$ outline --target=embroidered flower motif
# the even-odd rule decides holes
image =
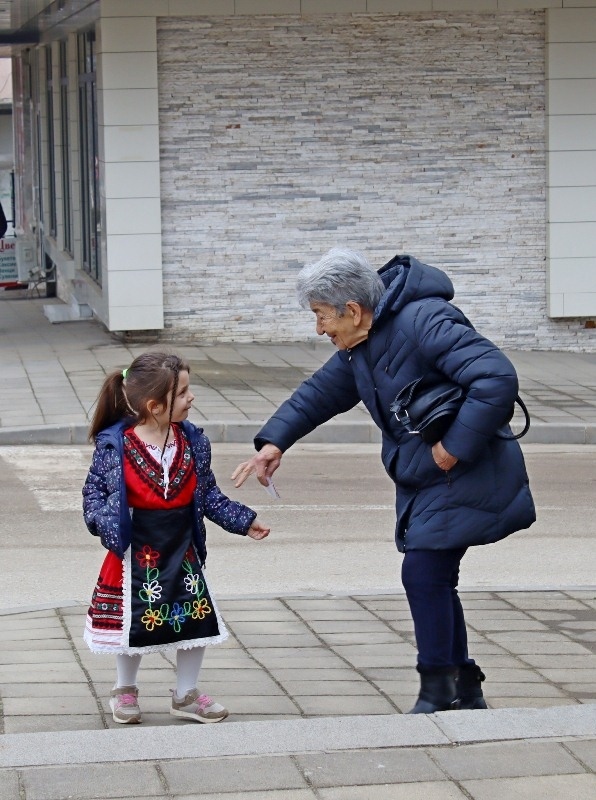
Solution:
[[[192,594],[198,595],[200,593],[199,589],[202,582],[199,574],[188,574],[184,579],[187,591]]]
[[[145,625],[147,630],[150,632],[154,630],[155,626],[161,626],[164,620],[162,618],[160,610],[156,609],[147,609],[144,614],[141,620]]]
[[[161,599],[162,587],[157,580],[152,580],[151,582],[143,583],[143,589],[139,591],[139,595],[142,600],[150,604],[157,599]]]
[[[170,617],[168,621],[173,627],[177,634],[181,631],[181,626],[186,620],[183,609],[178,603],[174,603],[172,609]]]
[[[193,607],[192,618],[202,620],[207,614],[211,613],[212,610],[208,603],[207,597],[206,599],[205,597],[200,600],[195,600],[193,603]]]
[[[154,568],[160,555],[157,551],[153,550],[149,545],[145,545],[140,552],[136,552],[136,557],[140,565],[150,568]]]

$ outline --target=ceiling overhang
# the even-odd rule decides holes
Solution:
[[[22,48],[63,38],[73,29],[76,20],[76,27],[82,27],[87,18],[90,24],[97,16],[98,0],[0,0],[0,57],[9,57],[18,53]]]

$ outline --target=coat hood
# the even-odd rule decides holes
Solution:
[[[128,426],[134,422],[133,417],[120,420],[99,432],[96,437],[96,445],[99,447],[105,447],[109,445],[117,448],[122,433]]]
[[[390,313],[394,314],[411,301],[432,297],[439,297],[448,301],[452,300],[454,296],[454,288],[452,282],[446,274],[433,266],[427,265],[408,255],[396,255],[393,259],[383,266],[378,273],[387,289],[375,309],[374,322]]]

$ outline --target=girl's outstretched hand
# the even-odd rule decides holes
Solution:
[[[252,523],[247,533],[249,537],[256,540],[260,540],[266,538],[270,532],[270,528],[263,525],[255,518]]]

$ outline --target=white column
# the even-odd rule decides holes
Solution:
[[[102,0],[99,28],[97,73],[101,198],[105,229],[103,233],[103,288],[108,307],[108,328],[113,331],[163,329],[163,303],[159,147],[156,18],[160,3],[147,2],[142,5],[151,16],[130,16],[129,5],[116,0]]]
[[[547,15],[547,197],[548,314],[552,317],[596,317],[596,2],[588,3],[584,0],[582,8],[572,7],[548,10]]]

